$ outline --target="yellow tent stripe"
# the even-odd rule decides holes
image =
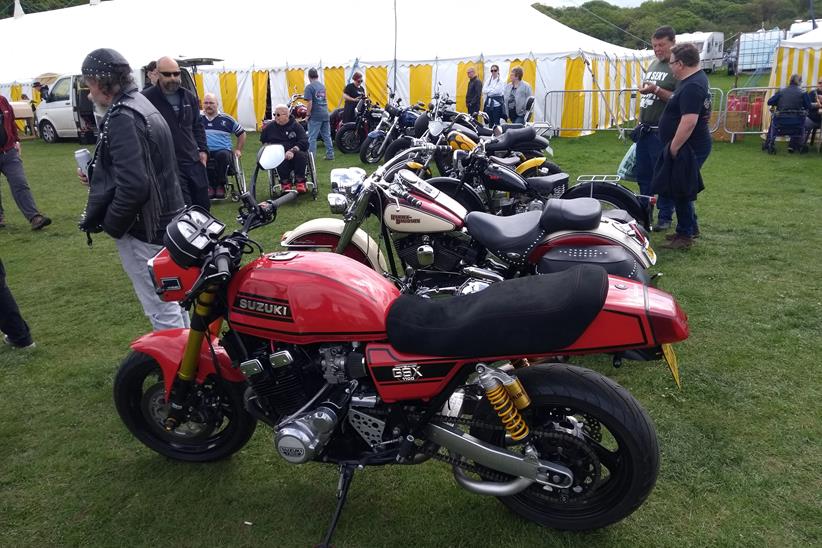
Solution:
[[[331,111],[342,106],[342,95],[345,85],[345,69],[342,67],[335,67],[331,68],[325,68],[323,71],[324,84],[326,88],[328,106]]]
[[[388,80],[388,72],[386,66],[377,66],[375,67],[367,67],[365,73],[365,83],[368,95],[373,101],[382,106],[386,104],[388,100],[387,86]]]
[[[268,90],[268,80],[269,76],[267,71],[254,71],[252,74],[252,92],[255,117],[255,125],[258,130],[261,128],[261,123],[265,115]]]
[[[583,81],[585,65],[584,60],[580,57],[569,59],[566,60],[565,82],[564,89],[566,90],[561,123],[563,128],[581,128],[583,123],[585,99],[583,92],[573,93],[574,90],[583,90]],[[581,135],[579,131],[564,131],[560,133],[562,137],[573,137]]]
[[[289,97],[295,94],[302,96],[304,92],[305,84],[304,69],[287,69],[286,74],[287,94]]]
[[[412,104],[421,101],[426,105],[430,103],[432,96],[432,65],[412,65],[409,69],[409,82],[410,103]]]
[[[19,84],[13,84],[10,89],[10,101],[20,101],[22,94],[22,86]],[[19,130],[24,130],[25,124],[23,120],[16,120],[16,124]]]
[[[483,65],[478,62],[472,61],[467,61],[458,63],[457,76],[456,106],[458,111],[462,112],[466,112],[467,110],[465,99],[469,80],[466,72],[470,66],[476,69],[477,75],[481,82],[484,80],[483,71]]]
[[[197,90],[198,96],[201,101],[205,93],[204,85],[203,80],[203,73],[196,73],[194,76],[195,86]]]
[[[609,128],[614,124],[610,114],[613,112],[613,92],[609,91],[605,95],[605,99],[607,102],[606,115],[607,119],[604,127]],[[606,58],[605,63],[605,78],[604,89],[608,90],[612,89],[611,70],[612,68],[610,59]]]
[[[600,61],[598,58],[594,58],[591,63],[592,79],[592,84],[593,94],[591,103],[592,105],[592,111],[591,116],[593,128],[597,129],[601,126],[600,119],[600,96],[598,91],[601,87],[599,80],[600,71],[599,70]]]
[[[238,106],[238,90],[236,73],[232,72],[219,73],[220,88],[222,101],[222,111],[237,119],[237,114]]]

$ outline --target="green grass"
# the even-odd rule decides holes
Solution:
[[[571,534],[542,529],[509,513],[497,501],[460,490],[443,464],[368,469],[357,474],[336,538],[337,546],[694,546],[806,546],[822,544],[822,414],[818,359],[822,354],[822,231],[814,213],[822,207],[821,155],[764,155],[755,139],[732,145],[718,142],[704,169],[706,187],[697,204],[703,236],[689,253],[659,249],[659,287],[674,294],[690,316],[691,339],[677,346],[684,386],[678,392],[661,362],[629,363],[615,370],[605,358],[588,358],[580,362],[618,380],[644,404],[657,425],[662,453],[660,480],[647,502],[631,517],[608,529],[587,534]],[[73,143],[51,145],[25,142],[23,155],[30,184],[41,209],[55,220],[43,232],[31,232],[1,183],[8,226],[0,231],[0,253],[8,272],[8,280],[39,344],[31,353],[0,348],[0,546],[307,546],[320,540],[335,504],[336,470],[331,466],[285,464],[273,450],[270,433],[262,425],[250,443],[229,461],[206,465],[181,464],[164,459],[134,440],[118,419],[111,398],[112,378],[132,339],[150,330],[109,238],[99,234],[91,251],[74,225],[86,197],[74,174]],[[627,146],[609,133],[574,140],[554,140],[555,160],[572,174],[613,173]],[[275,225],[256,231],[256,238],[271,250],[284,231],[313,216],[328,216],[324,195],[332,163],[319,161],[321,194],[317,203],[306,197],[284,207]],[[215,212],[233,227],[236,204],[220,203]],[[339,155],[333,166],[359,164],[355,156]],[[249,146],[245,164],[248,172],[255,146]]]

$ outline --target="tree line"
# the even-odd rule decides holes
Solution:
[[[822,18],[822,0],[677,0],[647,1],[637,7],[618,7],[601,0],[593,0],[578,7],[556,8],[534,3],[535,8],[554,19],[576,30],[608,42],[630,48],[639,49],[649,47],[650,37],[655,29],[663,25],[670,25],[679,33],[702,31],[723,31],[727,41],[740,32],[751,32],[760,28],[771,29],[775,27],[786,29],[797,19],[808,20],[811,1],[816,18]]]
[[[88,4],[90,0],[21,0],[20,4],[26,14],[52,10]],[[14,12],[14,0],[0,0],[0,18],[12,17]]]

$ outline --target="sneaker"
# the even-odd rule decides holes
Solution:
[[[216,193],[214,188],[210,187],[208,189],[208,197],[210,200],[215,198]]]
[[[328,156],[324,158],[325,160],[329,161],[333,161],[335,158],[333,156],[329,157]]]
[[[663,248],[670,249],[689,249],[693,244],[693,237],[684,236],[680,234],[676,234],[672,239],[665,244],[662,245]]]
[[[39,230],[51,224],[52,220],[49,218],[41,214],[36,214],[30,221],[32,230]]]
[[[671,227],[671,222],[669,221],[659,221],[652,227],[652,231],[656,232],[660,232],[669,230]]]
[[[13,343],[8,336],[9,335],[4,335],[3,339],[4,343],[10,346],[15,349],[32,349],[36,347],[36,344],[33,340],[30,344],[22,346]]]
[[[217,187],[215,191],[215,199],[225,199],[225,188],[223,187]]]
[[[306,182],[305,180],[301,180],[296,182],[296,189],[298,193],[305,193],[307,190],[306,186]]]
[[[288,192],[292,189],[292,185],[290,181],[283,181],[281,184],[283,193]]]

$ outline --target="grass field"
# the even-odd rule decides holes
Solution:
[[[499,502],[460,490],[443,464],[369,469],[357,475],[336,538],[337,546],[586,546],[809,546],[822,544],[822,387],[818,370],[822,347],[822,231],[814,213],[822,207],[822,155],[763,155],[755,138],[733,145],[718,142],[703,171],[707,188],[697,203],[702,236],[690,252],[658,250],[659,287],[674,294],[689,315],[692,337],[678,346],[684,389],[677,390],[661,362],[629,363],[615,370],[604,357],[579,361],[619,381],[641,401],[657,424],[662,453],[660,477],[652,495],[633,516],[608,529],[586,534],[568,534],[540,528],[509,513]],[[336,469],[313,464],[294,467],[281,460],[272,447],[270,433],[262,425],[246,448],[227,461],[206,465],[179,464],[162,458],[132,439],[117,417],[111,397],[113,375],[131,340],[149,330],[110,239],[99,234],[90,250],[75,225],[86,195],[74,174],[73,143],[50,145],[25,142],[22,154],[38,206],[55,220],[53,226],[33,233],[13,204],[5,181],[2,190],[8,226],[0,231],[0,253],[8,272],[8,279],[39,346],[29,353],[0,347],[0,546],[308,546],[320,540],[335,504]],[[558,163],[574,176],[585,173],[613,173],[627,146],[610,133],[578,139],[552,141]],[[284,208],[276,224],[255,233],[269,251],[283,231],[310,217],[329,215],[324,200],[331,163],[320,161],[321,200],[304,197]],[[233,227],[234,203],[219,203],[214,211]],[[333,166],[357,165],[356,157],[339,155]],[[246,171],[256,146],[248,147]]]

